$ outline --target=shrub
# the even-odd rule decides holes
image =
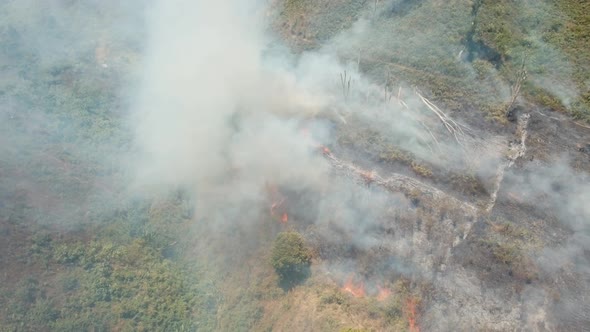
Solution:
[[[346,303],[347,299],[342,293],[338,291],[335,291],[328,294],[322,295],[320,298],[320,303],[321,305],[332,304],[342,305]]]
[[[309,268],[311,264],[311,255],[309,250],[305,245],[303,239],[299,233],[291,231],[280,233],[275,240],[272,252],[271,263],[275,270],[279,276],[281,284],[287,286],[291,286],[301,282],[309,276]]]

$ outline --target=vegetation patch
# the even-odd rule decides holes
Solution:
[[[310,275],[311,255],[310,250],[306,247],[302,237],[299,233],[292,231],[279,233],[275,241],[272,249],[271,264],[279,276],[281,285],[287,287],[291,287],[304,281]]]
[[[137,239],[126,245],[118,244],[103,240],[86,243],[77,242],[60,244],[53,248],[52,253],[54,261],[63,266],[55,285],[59,294],[52,294],[35,279],[29,278],[17,288],[8,307],[6,326],[22,326],[29,330],[40,330],[46,326],[58,331],[76,331],[93,329],[106,330],[117,328],[145,331],[164,329],[169,330],[186,331],[202,328],[209,330],[213,328],[214,321],[206,319],[215,315],[218,300],[214,292],[215,287],[204,280],[195,281],[187,276],[200,274],[198,270],[185,268],[163,258],[159,252],[141,239]],[[194,321],[195,314],[200,318]]]

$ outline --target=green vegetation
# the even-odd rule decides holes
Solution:
[[[310,275],[311,255],[309,250],[305,245],[303,239],[299,233],[292,231],[279,233],[275,241],[272,249],[271,264],[279,276],[282,285],[291,286],[302,282]]]
[[[590,104],[588,98],[588,87],[587,83],[590,78],[590,58],[587,51],[590,46],[587,37],[590,33],[588,18],[589,5],[585,2],[565,0],[559,1],[540,1],[533,5],[525,1],[503,1],[481,1],[476,22],[475,37],[476,41],[498,52],[501,58],[500,73],[507,82],[512,82],[516,71],[524,56],[529,79],[523,87],[523,93],[530,101],[558,111],[568,112],[577,119],[590,120]]]
[[[289,40],[292,40],[294,45],[301,50],[314,48],[319,46],[321,42],[324,42],[335,36],[344,29],[348,28],[359,18],[359,14],[363,11],[364,3],[353,0],[346,0],[335,2],[325,2],[319,6],[315,0],[286,0],[281,3],[281,10],[277,24],[277,29],[283,32],[283,37]]]
[[[0,313],[4,320],[4,326],[8,329],[42,330],[46,328],[58,331],[105,330],[117,329],[142,331],[165,330],[185,331],[202,330],[215,330],[215,316],[220,298],[215,284],[193,263],[171,257],[169,248],[160,246],[166,241],[165,237],[145,231],[133,231],[137,236],[119,232],[115,234],[107,231],[90,242],[56,240],[45,234],[32,236],[30,253],[33,265],[37,261],[43,262],[45,272],[40,273],[39,278],[52,271],[55,277],[42,279],[27,278],[12,291],[8,290],[0,299],[6,303]],[[121,223],[109,225],[120,230],[126,229]],[[148,230],[151,226],[137,226]]]
[[[378,15],[374,15],[374,2],[365,2],[357,9],[347,0],[337,5],[324,1],[285,1],[285,9],[279,18],[281,22],[298,22],[295,28],[291,25],[278,27],[287,36],[305,35],[305,38],[290,38],[291,43],[297,48],[317,47],[325,37],[312,32],[321,27],[320,31],[333,31],[335,27],[323,29],[329,23],[342,30],[350,27],[351,18],[363,16],[371,20],[369,28],[336,45],[346,58],[355,62],[360,57],[360,69],[379,81],[396,84],[403,82],[418,86],[447,109],[460,112],[482,110],[494,121],[506,124],[504,116],[506,104],[510,98],[510,89],[523,62],[528,73],[528,79],[523,86],[521,93],[528,101],[558,111],[567,112],[575,118],[590,121],[590,92],[588,85],[590,78],[590,43],[586,36],[590,35],[589,15],[590,6],[587,2],[573,0],[541,1],[480,0],[476,1],[451,1],[443,2],[427,1],[409,11],[395,14],[388,10],[388,4],[382,1],[377,10]],[[387,82],[393,76],[394,82]],[[426,27],[422,22],[430,22]]]

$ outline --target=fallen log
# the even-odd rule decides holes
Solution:
[[[346,162],[336,157],[329,149],[322,147],[322,154],[330,163],[335,171],[346,177],[352,178],[353,180],[367,185],[374,184],[379,186],[392,193],[403,193],[407,195],[412,195],[418,192],[431,198],[441,204],[450,205],[457,207],[464,211],[465,215],[476,218],[478,214],[478,208],[471,204],[463,201],[437,188],[411,177],[396,173],[391,174],[386,179],[374,171],[365,170],[351,163]]]

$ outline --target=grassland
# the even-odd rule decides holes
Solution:
[[[568,113],[576,119],[588,121],[590,117],[588,98],[590,63],[588,56],[588,27],[587,20],[588,4],[577,1],[543,1],[534,3],[523,1],[454,0],[450,1],[422,1],[410,11],[400,13],[392,10],[387,3],[367,1],[357,9],[359,2],[325,2],[287,1],[279,20],[285,25],[278,27],[294,47],[302,49],[316,47],[324,39],[313,32],[336,21],[341,32],[351,28],[355,18],[362,17],[370,21],[368,30],[356,36],[349,34],[339,46],[344,56],[354,61],[360,56],[361,70],[386,83],[392,77],[397,81],[419,86],[449,109],[464,112],[484,111],[489,118],[503,123],[504,107],[510,96],[510,90],[524,61],[529,76],[521,94],[528,102],[557,111]],[[296,25],[283,22],[298,22]],[[334,31],[327,28],[321,31]]]

